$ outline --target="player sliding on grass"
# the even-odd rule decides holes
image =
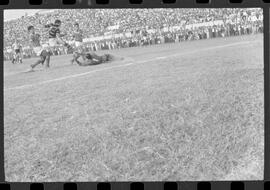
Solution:
[[[33,71],[36,66],[40,64],[42,64],[43,65],[46,59],[46,68],[50,67],[49,66],[50,57],[50,53],[49,51],[44,49],[41,45],[40,40],[40,35],[36,33],[35,34],[35,30],[34,26],[30,26],[27,28],[29,35],[29,37],[30,45],[33,49],[37,56],[39,56],[39,58],[35,63],[31,64],[31,68],[30,71]]]
[[[85,66],[96,65],[104,63],[108,63],[108,62],[117,60],[118,59],[114,56],[110,54],[105,54],[100,56],[94,53],[82,53],[78,54],[77,52],[77,55],[82,58],[82,61],[78,60],[80,59],[76,59],[75,62],[80,66]],[[118,60],[122,60],[124,58],[121,58]]]

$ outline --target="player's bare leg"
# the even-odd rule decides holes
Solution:
[[[48,53],[46,57],[46,63],[45,68],[49,68],[50,66],[50,53]]]
[[[73,55],[73,57],[71,61],[71,64],[74,64],[74,62],[78,63],[77,62],[79,58],[80,58],[81,54],[77,52],[74,52]]]
[[[13,60],[14,64],[16,64],[18,63],[18,57],[16,53],[13,58],[14,62]]]
[[[13,65],[14,64],[16,63],[16,59],[15,56],[13,56],[12,61]]]
[[[22,64],[23,63],[22,58],[23,57],[19,56],[19,62]]]
[[[20,58],[18,53],[16,56],[16,62],[19,63],[20,63]]]
[[[34,63],[29,66],[31,67],[29,71],[34,71],[34,69],[37,65],[42,64],[43,64],[46,58],[47,57],[41,56],[40,57],[35,63]]]
[[[43,65],[46,60],[46,64],[48,64],[50,60],[49,61],[50,57],[50,53],[47,53],[49,52],[45,50],[43,51],[42,51],[40,56],[38,60],[34,63],[31,65],[31,67],[30,71],[34,71],[34,69],[37,65],[41,64]]]
[[[50,62],[51,54],[52,54],[50,50],[46,50],[48,51],[44,51],[43,50],[42,55],[45,56],[45,60],[46,64],[45,62],[45,67],[47,70],[50,66]]]

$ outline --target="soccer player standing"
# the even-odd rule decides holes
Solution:
[[[73,34],[73,40],[74,38],[76,48],[80,48],[83,44],[83,32],[80,28],[78,23],[75,23],[74,26],[75,26],[75,30]]]
[[[12,46],[14,51],[14,55],[12,61],[13,65],[14,63],[20,61],[18,62],[22,63],[22,57],[21,53],[22,49],[22,45],[18,43],[17,39],[15,39],[15,42]]]
[[[72,64],[77,61],[77,60],[80,56],[80,55],[83,51],[82,47],[83,43],[83,32],[80,28],[78,23],[75,23],[74,26],[75,26],[75,30],[73,34],[73,38],[75,42],[75,46],[76,50],[73,54],[73,59],[71,61]]]
[[[37,65],[42,64],[46,61],[46,68],[49,68],[50,54],[50,52],[46,50],[41,46],[40,39],[40,35],[36,33],[35,34],[35,30],[34,26],[30,26],[27,28],[29,35],[29,39],[30,45],[33,49],[37,56],[39,56],[39,58],[35,63],[31,64],[31,68],[30,71],[34,71],[33,70]]]

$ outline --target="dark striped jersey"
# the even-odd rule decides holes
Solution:
[[[49,38],[56,38],[57,34],[60,34],[60,30],[57,26],[53,24],[48,24],[50,25],[45,25],[46,28],[50,28],[49,33]]]

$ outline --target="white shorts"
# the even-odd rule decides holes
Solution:
[[[34,47],[33,49],[37,56],[40,56],[42,52],[44,49],[43,47],[39,46],[38,47]]]
[[[59,45],[62,44],[62,41],[56,38],[49,38],[49,45],[50,47],[54,47]]]
[[[75,41],[75,47],[81,47],[83,44],[83,42]]]

